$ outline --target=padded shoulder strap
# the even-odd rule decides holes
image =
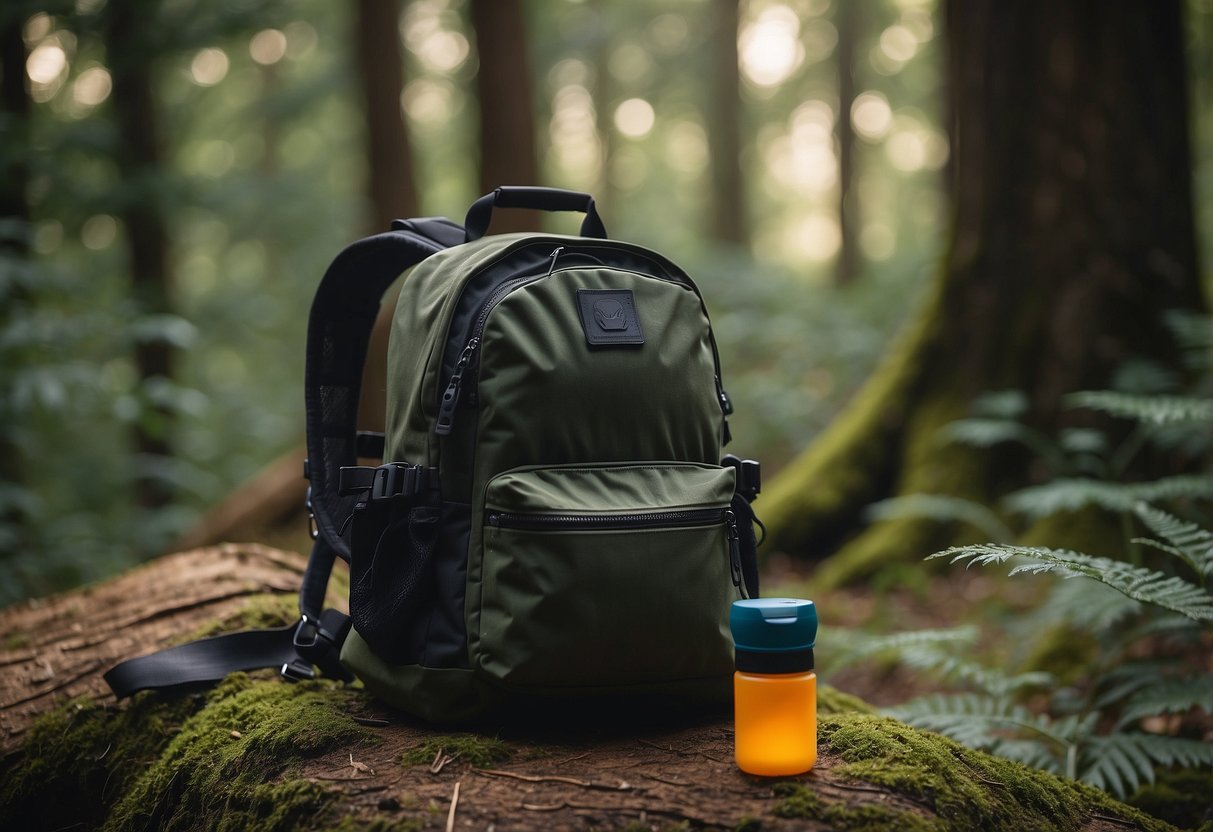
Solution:
[[[370,335],[384,292],[401,273],[435,253],[464,241],[464,230],[457,223],[441,218],[393,222],[393,231],[356,241],[341,252],[329,267],[320,284],[310,311],[307,341],[305,387],[310,509],[314,516],[315,532],[339,557],[349,560],[349,543],[341,533],[341,525],[352,510],[356,497],[340,497],[338,483],[340,467],[357,465],[356,418],[362,375]]]
[[[349,558],[349,546],[340,533],[340,522],[350,509],[338,492],[340,467],[356,465],[358,446],[356,419],[361,377],[371,330],[384,292],[401,273],[435,253],[464,241],[464,228],[442,217],[393,222],[393,230],[355,242],[338,255],[322,278],[310,312],[307,341],[305,389],[310,509],[313,513],[315,541],[300,593],[301,618],[297,624],[277,629],[248,631],[199,640],[119,663],[103,677],[119,698],[147,688],[169,688],[215,682],[234,671],[277,666],[288,681],[313,677],[313,665],[329,678],[352,679],[340,664],[339,651],[350,626],[348,617],[335,610],[322,610],[328,580],[335,557]]]

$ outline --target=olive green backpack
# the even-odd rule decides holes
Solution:
[[[432,721],[462,721],[499,707],[596,698],[718,701],[727,698],[734,663],[727,618],[731,601],[758,594],[751,503],[760,489],[757,462],[721,456],[732,406],[722,386],[719,357],[704,303],[692,279],[665,257],[637,245],[609,240],[589,195],[547,188],[500,188],[474,203],[463,227],[444,219],[396,221],[392,231],[356,242],[340,254],[321,281],[309,322],[306,386],[309,498],[315,544],[301,595],[301,621],[292,627],[216,637],[126,662],[106,674],[116,693],[211,680],[233,669],[279,665],[287,679],[324,675],[359,679],[380,699]],[[369,333],[385,289],[411,267],[400,291],[389,341],[385,435],[358,433],[354,422]],[[580,237],[530,233],[485,236],[493,207],[585,212]],[[350,563],[350,616],[321,608],[330,572],[338,556]],[[367,457],[385,460],[380,466],[358,465]]]

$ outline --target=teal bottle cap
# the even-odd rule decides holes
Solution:
[[[732,602],[730,614],[730,627],[737,650],[760,652],[777,652],[810,650],[814,647],[818,626],[818,619],[814,603],[810,600],[787,598],[763,598]]]

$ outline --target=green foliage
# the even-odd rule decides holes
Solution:
[[[1079,780],[1126,798],[1172,767],[1213,768],[1213,745],[1197,739],[1213,712],[1213,677],[1192,660],[1213,627],[1213,531],[1176,511],[1200,517],[1213,498],[1213,475],[1206,470],[1135,481],[1126,475],[1143,456],[1165,454],[1176,461],[1207,459],[1213,429],[1213,400],[1205,392],[1210,379],[1198,373],[1186,393],[1178,389],[1175,376],[1138,362],[1117,375],[1125,390],[1083,392],[1066,397],[1067,406],[1114,418],[1116,426],[1071,428],[1052,438],[1028,426],[1027,400],[1011,391],[989,394],[975,402],[972,416],[949,425],[939,439],[986,448],[1009,442],[1030,448],[1054,477],[1006,495],[996,510],[954,497],[915,495],[876,505],[877,514],[899,513],[966,523],[986,532],[993,542],[955,547],[929,556],[977,566],[1011,564],[1010,575],[1055,575],[1062,578],[1045,605],[1022,620],[1020,651],[1048,664],[1016,671],[1012,662],[973,661],[976,634],[970,627],[883,637],[855,636],[839,659],[846,662],[875,657],[936,675],[958,691],[912,699],[889,712],[915,726],[937,731],[969,745]],[[1118,520],[1130,560],[1061,548],[1014,544],[1017,531],[1040,521],[1092,510]],[[1184,333],[1189,367],[1206,368],[1213,321],[1187,314],[1170,319]]]
[[[1200,622],[1213,621],[1213,597],[1200,586],[1156,570],[1136,566],[1113,559],[1069,551],[998,544],[987,544],[952,548],[935,554],[928,558],[951,557],[953,563],[966,560],[975,565],[1001,564],[1013,558],[1018,560],[1009,575],[1054,573],[1066,577],[1081,576],[1101,582],[1133,599],[1175,612]]]

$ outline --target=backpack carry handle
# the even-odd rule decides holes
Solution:
[[[559,212],[581,212],[586,214],[580,230],[581,236],[607,239],[607,232],[596,208],[594,200],[589,194],[555,188],[527,186],[502,186],[475,201],[467,213],[465,224],[466,231],[465,240],[469,242],[479,239],[488,231],[493,208],[520,208]]]

